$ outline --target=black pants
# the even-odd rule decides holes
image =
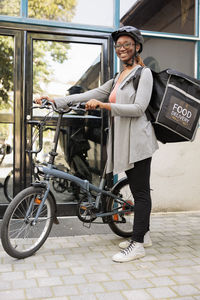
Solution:
[[[134,168],[130,169],[131,170],[126,171],[126,176],[127,175],[130,188],[134,198],[135,205],[135,209],[133,227],[133,233],[132,240],[138,242],[143,243],[143,239],[145,234],[149,229],[150,221],[151,206],[150,185],[150,177],[151,161],[151,157],[144,160],[134,163]]]

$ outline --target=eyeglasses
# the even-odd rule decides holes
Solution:
[[[115,44],[114,46],[116,50],[120,50],[122,47],[127,50],[128,49],[129,49],[131,45],[135,45],[135,44],[128,42],[130,43],[119,44]]]

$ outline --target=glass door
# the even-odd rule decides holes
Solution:
[[[26,75],[27,80],[26,87],[26,111],[28,120],[41,120],[47,111],[37,109],[31,110],[33,99],[42,95],[52,97],[62,97],[66,95],[77,93],[81,93],[97,87],[110,77],[110,68],[108,68],[110,56],[108,52],[108,40],[105,38],[62,36],[29,33],[27,41],[28,50],[27,54]],[[86,179],[95,184],[99,184],[99,180],[105,161],[105,145],[106,135],[104,130],[107,125],[107,114],[103,115],[101,111],[95,110],[85,114],[71,113],[64,115],[58,148],[58,154],[55,161],[56,168],[67,171],[79,177]],[[51,187],[57,201],[61,207],[66,205],[70,206],[70,213],[72,213],[72,206],[77,203],[77,190],[74,186],[55,178],[51,183]],[[48,153],[51,149],[57,121],[57,115],[52,115],[48,120],[43,136],[43,145],[42,150],[37,156],[37,162],[45,162],[48,158]],[[27,184],[31,179],[31,174],[27,173],[32,169],[33,161],[28,154],[26,156]],[[27,132],[26,141],[30,142],[33,129],[27,124]]]

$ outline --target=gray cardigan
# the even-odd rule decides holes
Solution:
[[[152,91],[153,81],[152,74],[149,68],[144,68],[142,71],[138,87],[136,92],[133,86],[133,76],[139,66],[138,64],[120,84],[116,93],[116,103],[111,103],[111,114],[114,118],[114,138],[112,138],[112,130],[109,130],[109,134],[107,148],[107,173],[113,172],[115,175],[134,167],[134,163],[152,156],[152,155],[158,147],[157,140],[151,122],[147,120],[145,112],[150,100]],[[74,103],[85,102],[91,99],[96,99],[103,102],[107,102],[114,83],[118,80],[119,75],[115,78],[115,82],[111,79],[101,86],[95,89],[82,93],[54,99],[57,107],[59,108],[63,108],[70,102]],[[114,140],[114,148],[112,145]]]

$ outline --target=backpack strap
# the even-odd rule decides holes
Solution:
[[[133,86],[136,91],[137,91],[138,86],[141,75],[141,73],[143,69],[143,67],[139,67],[136,71],[134,76],[133,79]],[[151,109],[150,105],[149,105],[146,110],[145,113],[149,122],[150,120],[151,122],[153,121],[151,113]]]
[[[141,74],[141,73],[143,69],[143,67],[139,67],[136,71],[133,78],[133,86],[135,90],[137,90]]]

